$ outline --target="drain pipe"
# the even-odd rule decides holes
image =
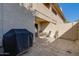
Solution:
[[[36,16],[36,11],[34,10],[35,11],[31,11],[34,18],[33,21],[34,19],[34,24],[35,24]],[[34,38],[33,42],[34,44],[36,40],[35,39],[35,31],[34,29],[34,33],[33,40]],[[34,26],[35,26],[35,25],[34,25]]]
[[[72,38],[74,41],[73,29],[73,21],[72,24]]]
[[[2,27],[1,32],[2,30],[1,37],[1,41],[2,41],[3,33],[3,28],[4,24],[3,23],[4,13],[3,2],[1,5],[1,29]],[[1,43],[2,43],[2,42],[1,42]]]

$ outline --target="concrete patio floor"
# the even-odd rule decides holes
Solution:
[[[22,56],[79,56],[79,48],[74,41],[63,39],[58,39],[52,42],[49,42],[46,38],[40,39],[41,38],[36,38],[34,43],[32,47],[27,51],[29,52],[24,52],[26,53],[19,55]],[[0,53],[3,53],[3,49],[1,47],[0,49]]]
[[[53,42],[51,42],[51,43],[46,40],[48,39],[44,39],[36,38],[35,40],[35,44],[34,42],[33,47],[30,48],[28,52],[22,55],[23,56],[79,56],[79,49],[75,43],[73,42],[75,41],[72,41],[64,39],[58,39]]]

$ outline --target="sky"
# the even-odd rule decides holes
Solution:
[[[61,8],[65,18],[67,20],[70,22],[73,22],[79,19],[79,3],[60,3],[59,6]]]

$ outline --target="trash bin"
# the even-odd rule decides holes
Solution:
[[[4,53],[9,53],[11,55],[16,55],[25,50],[31,47],[32,47],[33,43],[33,33],[32,33],[25,29],[11,29],[11,30],[4,34],[3,37],[3,43]]]

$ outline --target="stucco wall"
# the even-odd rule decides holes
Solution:
[[[41,3],[35,3],[37,4],[33,4],[33,9],[36,10],[36,16],[48,21],[56,23],[56,21],[55,14],[46,7]]]
[[[63,23],[63,21],[61,17],[57,14],[56,14],[52,11],[42,4],[38,3],[39,4],[33,4],[33,9],[38,11],[40,11],[35,14],[37,15],[35,16],[40,17],[44,19],[50,21],[48,22],[53,22],[58,24]],[[48,16],[48,17],[47,18],[47,16]]]
[[[34,16],[32,16],[32,13],[26,9],[24,8],[22,7],[24,6],[19,6],[19,4],[16,4],[12,3],[14,4],[10,4],[4,3],[6,4],[0,4],[0,32],[3,32],[1,33],[0,34],[0,39],[2,39],[3,34],[7,32],[8,31],[13,28],[20,29],[26,29],[33,33],[35,33],[34,30],[34,23],[33,25],[34,20]],[[1,10],[1,8],[2,8],[2,9]],[[2,15],[2,16],[1,17],[1,15]]]
[[[45,29],[43,30],[43,32],[48,33],[49,31],[51,31],[51,35],[49,36],[54,37],[54,35],[57,30],[57,27],[59,24],[64,24],[64,22],[63,22],[62,18],[59,15],[55,15],[53,12],[53,11],[50,10],[42,4],[40,3],[39,4],[33,4],[33,6],[32,6],[34,10],[38,10],[36,11],[36,15],[38,17],[48,21],[50,23],[45,27]],[[56,23],[54,24],[54,23]],[[57,24],[55,25],[55,24]],[[47,16],[48,16],[48,17]]]
[[[78,36],[78,29],[77,31],[78,28],[76,24],[75,26],[74,26],[71,28],[61,36],[64,37],[66,39],[77,40],[78,38],[77,34]]]
[[[50,30],[51,32],[50,37],[52,37],[53,38],[56,30],[57,28],[55,27],[57,26],[51,23],[49,23],[47,27],[43,30],[43,32],[48,34]]]
[[[64,24],[64,22],[62,18],[58,15],[55,15],[57,23],[56,22],[57,25],[62,24]]]
[[[59,30],[59,37],[66,39],[73,40],[79,39],[76,37],[78,37],[77,34],[78,34],[77,29],[78,29],[77,24],[75,21],[73,24],[71,23],[62,24],[56,28],[60,29]]]
[[[59,36],[59,37],[69,30],[71,27],[72,29],[72,23],[63,23],[65,24],[61,24],[57,25],[57,29],[58,29],[60,35]]]
[[[51,32],[50,38],[51,36],[53,38],[55,35],[57,31],[58,33],[58,39],[59,37],[72,40],[76,40],[77,38],[77,33],[78,35],[77,31],[78,29],[77,28],[77,24],[76,26],[77,22],[72,23],[74,24],[70,23],[59,24],[53,25],[55,24],[49,23],[48,25],[44,30],[43,32],[49,33],[50,30]]]
[[[79,48],[79,23],[76,25],[78,26],[77,29],[78,27],[77,32],[78,33],[77,36],[78,40],[75,41],[76,44]]]

